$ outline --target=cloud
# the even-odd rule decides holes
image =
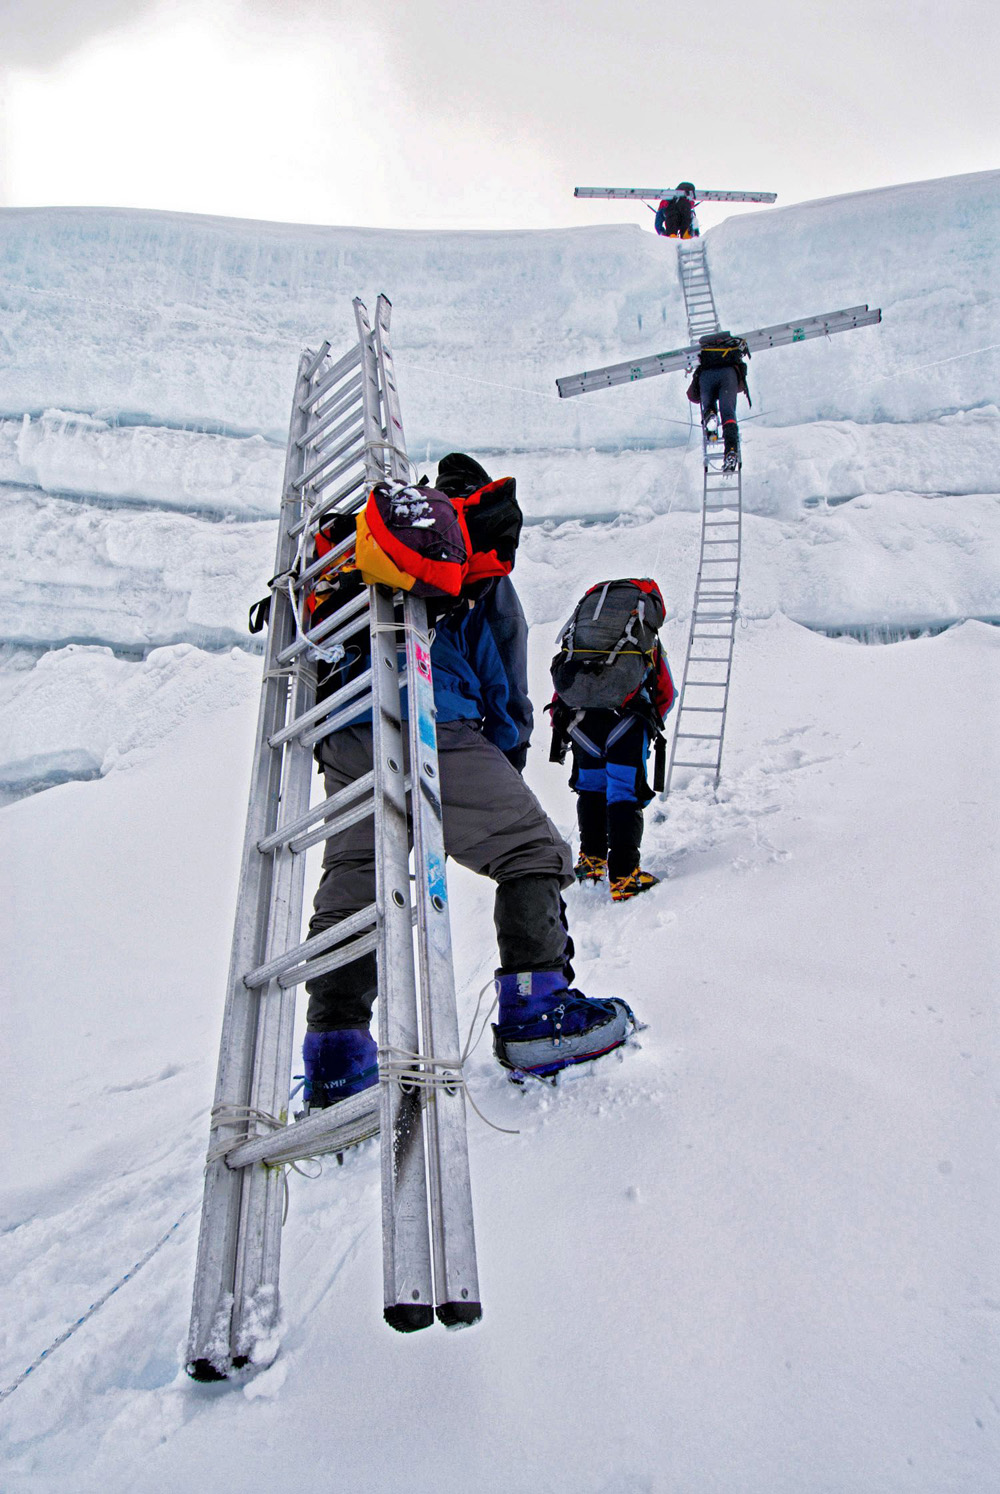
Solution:
[[[157,0],[0,0],[0,36],[2,40],[3,65],[43,68],[56,64],[79,47],[102,35],[128,25],[157,7]]]

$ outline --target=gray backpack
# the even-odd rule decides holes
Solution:
[[[657,631],[665,617],[665,606],[657,584],[649,579],[626,578],[601,582],[590,588],[578,604],[561,635],[560,648],[550,665],[553,683],[557,696],[571,709],[620,708],[638,691],[656,661],[658,644]]]

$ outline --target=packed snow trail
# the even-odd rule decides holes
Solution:
[[[376,1153],[366,1147],[315,1182],[293,1178],[280,1352],[271,1369],[222,1398],[191,1390],[180,1369],[194,1239],[186,1231],[6,1403],[8,1487],[57,1490],[69,1465],[80,1490],[122,1486],[151,1491],[207,1476],[223,1492],[269,1474],[299,1481],[334,1458],[341,1478],[375,1488],[492,1487],[498,1474],[495,1426],[519,1426],[520,1462],[501,1471],[508,1488],[791,1490],[983,1488],[997,1451],[997,1419],[983,1391],[991,1360],[986,1237],[999,1223],[986,1178],[993,1148],[988,1078],[995,1043],[983,1000],[995,939],[984,891],[993,857],[978,768],[989,703],[975,689],[996,656],[997,631],[971,624],[940,637],[877,650],[829,640],[778,620],[748,627],[734,699],[733,764],[718,803],[696,788],[648,828],[648,864],[667,881],[651,896],[618,908],[587,887],[569,895],[582,989],[625,993],[648,1026],[639,1048],[557,1087],[516,1093],[481,1046],[470,1068],[471,1091],[486,1114],[518,1137],[472,1125],[472,1164],[490,1312],[476,1335],[441,1338],[405,1361],[380,1329]],[[234,881],[252,700],[183,729],[158,753],[95,784],[66,785],[5,812],[6,854],[27,868],[15,912],[26,932],[54,918],[61,941],[22,940],[9,1065],[19,1080],[47,1053],[45,1084],[70,1100],[13,1114],[8,1131],[27,1171],[8,1208],[3,1245],[15,1298],[5,1329],[4,1383],[23,1367],[25,1343],[41,1346],[171,1224],[197,1184]],[[489,924],[488,886],[453,872],[459,971],[467,1019],[494,957],[478,931]],[[564,773],[535,748],[529,774],[566,828],[572,812]],[[533,635],[535,687],[547,671],[548,628]],[[377,1419],[377,1385],[394,1385],[392,1424]],[[531,1411],[542,1393],[550,1412],[541,1424]],[[956,1444],[968,1477],[951,1477]],[[431,1377],[434,1408],[414,1387]],[[957,794],[941,797],[942,765]],[[43,996],[72,988],[72,1003]]]

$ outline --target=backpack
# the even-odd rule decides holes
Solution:
[[[663,227],[664,236],[678,236],[681,231],[678,210],[678,200],[674,198],[662,200],[659,205],[659,210],[662,215]]]
[[[744,375],[746,371],[744,359],[750,356],[748,346],[744,339],[734,336],[727,331],[719,331],[699,337],[699,365],[702,370],[731,367],[742,367]]]
[[[516,480],[510,477],[492,481],[480,464],[464,453],[450,453],[438,462],[437,489],[451,499],[466,525],[469,543],[469,555],[465,584],[509,574],[513,568],[523,517],[516,495]]]
[[[556,695],[571,709],[621,708],[641,687],[656,661],[659,644],[657,631],[664,621],[665,607],[658,585],[650,579],[625,578],[599,582],[585,593],[562,632],[559,651],[552,660],[551,673]]]
[[[370,492],[365,509],[357,515],[355,563],[367,584],[387,584],[418,596],[459,595],[466,577],[470,549],[467,528],[455,505],[445,494],[433,488],[390,482],[377,482]]]
[[[492,481],[478,463],[463,454],[451,454],[439,463],[438,486],[431,488],[424,477],[415,485],[376,483],[363,511],[355,517],[339,515],[315,534],[315,548],[317,559],[335,549],[353,530],[356,534],[355,556],[346,555],[321,574],[306,601],[311,613],[342,589],[341,580],[348,572],[357,571],[366,584],[386,584],[417,596],[455,598],[472,583],[511,574],[523,519],[517,499],[515,478]]]

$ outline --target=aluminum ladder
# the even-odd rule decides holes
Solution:
[[[715,788],[719,784],[738,609],[742,527],[742,470],[724,474],[721,433],[717,428],[712,439],[703,427],[703,494],[699,566],[664,793],[669,794],[675,768],[710,770]],[[696,240],[678,243],[678,271],[685,303],[690,342],[720,329],[703,242]]]
[[[720,329],[720,324],[715,304],[709,275],[705,244],[699,239],[678,241],[678,272],[684,298],[690,342],[697,343],[700,337]]]
[[[714,788],[719,784],[738,613],[742,528],[742,469],[731,474],[723,473],[722,438],[710,439],[703,430],[704,476],[699,566],[664,793],[669,796],[675,769],[694,769],[712,772]]]
[[[389,339],[390,302],[380,295],[373,330],[363,303],[353,302],[358,342],[339,359],[330,358],[330,342],[300,358],[291,417],[254,760],[206,1172],[187,1361],[193,1379],[216,1380],[255,1362],[256,1349],[276,1327],[285,1163],[343,1149],[381,1133],[384,1319],[402,1332],[427,1327],[437,1318],[452,1327],[481,1317],[465,1125],[465,1105],[454,989],[426,603],[370,586],[311,629],[305,599],[322,572],[353,555],[354,534],[323,556],[313,559],[315,531],[336,516],[358,512],[375,480],[408,481],[409,470]],[[380,1084],[290,1125],[288,1119],[296,987],[376,950]],[[377,881],[375,904],[302,942],[305,851],[332,833],[373,816]],[[311,804],[315,743],[368,709],[373,719],[374,770],[331,797]],[[321,701],[316,700],[316,661],[342,659],[348,640],[368,631],[371,667]],[[415,886],[410,885],[406,799],[410,782]],[[408,692],[407,723],[402,720],[400,690]]]

